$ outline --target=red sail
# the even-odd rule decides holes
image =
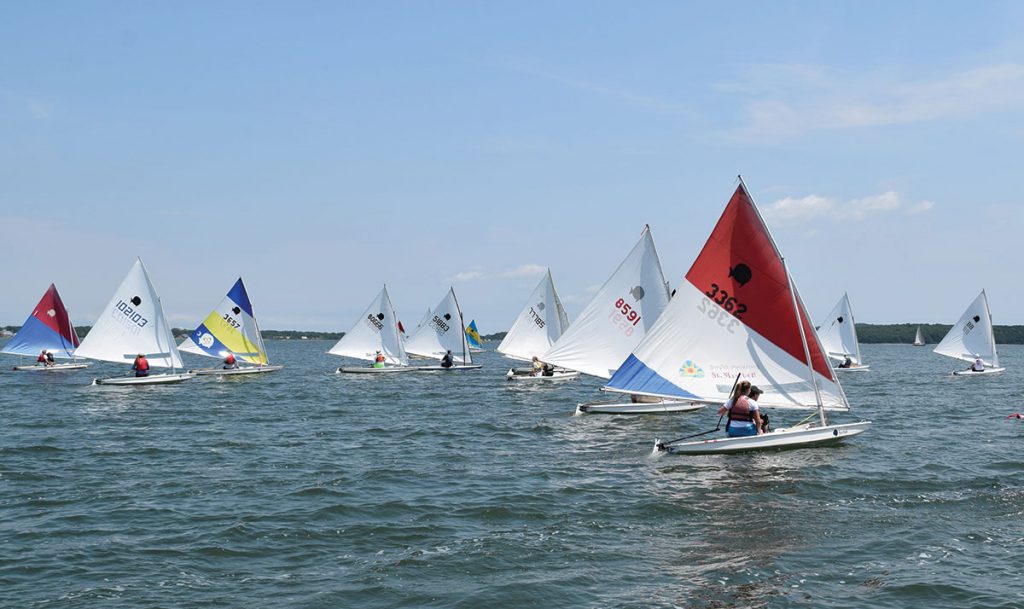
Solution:
[[[686,275],[689,282],[753,330],[801,362],[807,362],[796,319],[794,304],[782,260],[767,229],[761,220],[742,183],[735,192],[701,252]],[[800,315],[815,371],[830,380],[834,380],[816,337],[815,331],[801,302]]]
[[[32,316],[65,339],[69,343],[77,347],[79,343],[78,337],[71,329],[69,317],[67,312],[54,284],[52,283],[33,311]]]

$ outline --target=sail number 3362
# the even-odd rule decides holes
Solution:
[[[727,291],[719,288],[718,284],[712,282],[711,289],[705,292],[705,295],[714,302],[719,305],[738,319],[742,319],[742,315],[747,311],[747,306],[736,299],[735,296],[731,296]]]

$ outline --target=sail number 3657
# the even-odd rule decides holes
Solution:
[[[735,296],[731,296],[726,290],[720,289],[716,283],[711,283],[711,289],[705,292],[705,295],[714,302],[719,305],[738,319],[742,319],[742,315],[747,311],[747,306],[736,299]]]

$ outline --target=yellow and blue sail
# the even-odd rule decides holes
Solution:
[[[467,342],[469,347],[479,349],[483,347],[481,337],[475,325],[475,320],[472,320],[465,330]]]
[[[243,282],[240,277],[223,300],[181,345],[181,350],[217,358],[224,358],[230,352],[238,359],[252,364],[265,365],[269,363],[265,348],[254,316],[252,306]]]

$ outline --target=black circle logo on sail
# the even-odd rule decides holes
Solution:
[[[133,296],[133,298],[129,301],[136,307],[142,304],[142,299],[138,296]]]
[[[546,306],[543,302],[539,302],[536,306],[537,310],[542,311],[544,310]]]
[[[241,311],[241,309],[240,308],[236,306],[231,309],[232,311],[235,315],[239,315]]]
[[[385,315],[382,313],[378,313],[377,316],[378,320],[382,320],[381,321],[385,318]]]
[[[976,315],[973,317],[973,321],[976,323],[980,322],[980,316]]]
[[[742,287],[752,279],[752,271],[749,266],[743,263],[739,263],[729,271],[729,276],[731,277]]]
[[[645,295],[645,292],[642,286],[638,285],[632,288],[629,293],[633,296],[634,299],[638,301],[642,300]]]
[[[837,322],[841,324],[842,323],[844,322],[844,318],[841,316],[840,315],[837,319]]]
[[[450,321],[451,319],[451,314],[447,313],[444,316],[444,317],[446,321]]]

